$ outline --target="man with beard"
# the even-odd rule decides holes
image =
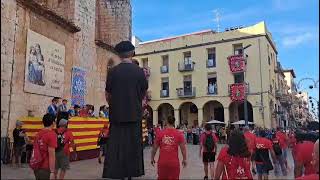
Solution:
[[[142,134],[142,100],[148,88],[148,84],[143,71],[140,67],[131,62],[134,55],[134,46],[128,41],[123,41],[115,46],[115,50],[118,54],[121,60],[121,63],[109,70],[106,85],[106,99],[109,105],[110,115],[109,113],[110,124],[109,139],[106,152],[106,157],[104,163],[103,178],[122,179],[127,177],[129,178],[144,175],[143,149]]]

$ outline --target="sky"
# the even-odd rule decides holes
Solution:
[[[278,56],[283,68],[293,68],[297,76],[296,82],[307,76],[319,81],[319,0],[132,0],[133,16],[133,34],[145,41],[183,34],[208,29],[217,30],[216,12],[218,12],[220,19],[219,23],[220,27],[220,31],[224,31],[224,28],[242,25],[247,26],[253,25],[261,21],[265,21],[268,29],[272,33],[273,39],[276,44],[279,53]],[[309,94],[319,100],[319,88],[313,90],[309,90]],[[302,89],[307,89],[308,85],[313,83],[309,80],[305,80],[300,83]]]

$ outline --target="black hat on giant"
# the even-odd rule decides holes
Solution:
[[[135,50],[135,48],[131,42],[129,41],[121,41],[123,42],[118,43],[115,47],[114,49],[117,53],[122,54],[131,52]]]

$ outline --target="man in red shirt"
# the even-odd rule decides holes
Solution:
[[[170,116],[167,121],[167,126],[165,130],[160,131],[156,138],[156,142],[154,144],[151,154],[151,163],[153,167],[155,163],[154,157],[157,151],[160,146],[160,151],[158,163],[158,179],[179,179],[180,171],[180,165],[178,155],[178,148],[179,146],[181,151],[183,158],[182,164],[184,168],[187,164],[186,149],[185,140],[183,134],[177,130],[174,126],[175,122],[175,118]]]
[[[251,162],[252,166],[250,167],[253,167],[253,172],[254,170],[255,164],[253,156],[254,154],[256,142],[256,135],[251,132],[250,133],[250,128],[248,127],[244,127],[244,135],[248,148],[249,152],[251,153]]]
[[[42,159],[40,167],[38,169],[34,170],[35,178],[38,179],[54,179],[55,177],[55,163],[56,159],[55,154],[55,149],[57,146],[57,136],[55,132],[53,130],[55,118],[55,116],[51,114],[48,113],[44,115],[42,120],[44,127],[42,130],[40,130],[36,136],[37,142],[39,146],[39,151],[40,149]]]
[[[303,176],[296,179],[301,180],[319,180],[319,139],[318,139],[315,144],[314,146],[313,155],[313,162],[314,168],[316,172],[316,173],[305,176]]]
[[[314,174],[315,172],[315,170],[311,162],[312,162],[313,157],[312,156],[314,145],[314,143],[310,141],[302,141],[296,145],[295,150],[296,154],[295,155],[295,166],[294,170],[295,176],[296,178],[302,176],[303,174],[306,175]],[[303,167],[304,169],[304,174],[303,171]]]
[[[287,158],[287,151],[289,140],[286,134],[287,133],[282,132],[282,129],[279,127],[277,128],[276,137],[279,141],[282,151],[282,158],[284,162],[287,169],[288,169]]]
[[[259,133],[259,137],[256,138],[256,148],[255,161],[258,178],[260,180],[264,177],[263,179],[268,179],[269,171],[272,169],[268,168],[272,165],[270,158],[269,157],[269,153],[270,151],[273,160],[275,160],[275,153],[273,149],[272,142],[268,139],[266,137],[267,135],[265,131],[264,130],[260,130]]]
[[[214,164],[217,147],[216,143],[218,142],[218,138],[216,137],[215,133],[212,132],[212,125],[210,124],[206,124],[205,127],[205,132],[203,133],[202,134],[200,138],[200,149],[199,156],[202,157],[204,168],[205,175],[204,179],[208,179],[208,165],[210,168],[210,174],[213,179],[214,175]],[[208,150],[208,148],[212,149],[210,150]],[[207,139],[210,138],[209,140]],[[207,142],[210,141],[212,142]],[[212,147],[208,147],[209,146],[210,146]]]
[[[76,152],[76,146],[75,148],[74,138],[72,134],[72,132],[67,129],[68,121],[65,119],[61,119],[59,123],[59,128],[56,130],[57,138],[56,158],[56,167],[55,176],[57,179],[59,168],[60,170],[59,179],[64,179],[66,171],[70,168],[70,160],[69,162],[70,156],[70,147],[74,148],[73,149],[73,152]]]

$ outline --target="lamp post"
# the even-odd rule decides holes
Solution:
[[[246,80],[245,75],[245,71],[244,73],[244,81],[245,85],[244,100],[244,112],[245,126],[248,127],[248,114],[247,99],[247,84],[245,78]],[[252,45],[250,44],[246,46],[242,49],[243,56],[244,54],[245,56],[244,50],[250,47]]]
[[[303,78],[299,80],[296,86],[296,90],[297,89],[299,94],[301,95],[303,90],[310,89],[308,90],[318,89],[319,87],[319,80],[316,80],[312,78],[308,77],[304,78]],[[319,118],[319,101],[315,98],[311,96],[309,96],[309,99],[312,106],[313,106],[312,100],[315,100],[317,102],[318,108],[318,115],[316,115],[316,118],[320,119]],[[305,81],[311,81],[312,83],[308,85],[308,88],[302,88],[302,82],[304,82]]]

